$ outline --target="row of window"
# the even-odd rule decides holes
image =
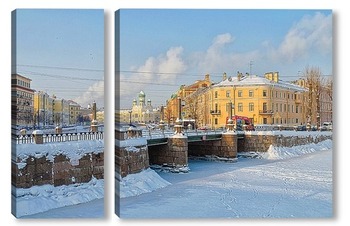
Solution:
[[[288,118],[290,119],[284,118],[272,118],[272,124],[299,124],[301,121],[297,118]],[[262,120],[262,124],[268,124],[268,120],[267,118],[263,118]],[[219,118],[214,118],[214,124],[217,125],[218,125],[219,120],[217,119]],[[209,120],[209,123],[211,123],[211,120]],[[254,120],[253,118],[252,120]]]
[[[30,83],[28,82],[22,81],[24,80],[16,79],[12,79],[11,82],[11,84],[16,85],[18,85],[23,87],[30,88]]]
[[[274,112],[281,112],[302,113],[302,106],[296,106],[288,104],[280,104],[276,103],[271,105],[271,111]],[[243,112],[244,105],[242,104],[244,103],[238,103],[237,106],[237,111],[239,112]],[[250,112],[253,112],[254,110],[254,103],[252,102],[248,104],[248,108]],[[266,112],[270,110],[270,108],[269,110],[266,102],[262,105],[263,112]],[[214,108],[216,113],[219,110],[218,103],[215,103],[215,107]]]
[[[296,94],[292,94],[288,93],[275,91],[275,98],[280,98],[296,100],[296,99],[300,99],[300,96]],[[237,92],[237,96],[239,97],[243,97],[243,90],[238,90]],[[250,97],[254,97],[254,90],[249,90],[248,92],[248,96]],[[265,97],[269,96],[268,95],[267,89],[262,91],[262,96]],[[231,97],[231,91],[227,90],[229,91],[226,91],[226,97],[229,98]],[[214,96],[214,98],[218,98],[219,94],[218,91],[215,91]],[[271,97],[273,97],[273,91],[271,91]]]
[[[11,91],[11,95],[14,96],[18,97],[19,98],[24,98],[33,99],[33,94],[27,92],[19,91]]]

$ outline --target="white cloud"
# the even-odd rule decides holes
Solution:
[[[83,94],[75,99],[73,100],[76,102],[82,106],[82,107],[86,107],[94,101],[95,101],[98,108],[103,107],[104,107],[104,81],[102,80],[103,81],[99,81],[90,86]]]
[[[214,38],[212,43],[205,52],[199,52],[195,53],[190,57],[191,65],[195,68],[202,73],[223,72],[228,69],[232,71],[226,71],[229,73],[243,68],[247,69],[248,65],[251,60],[255,60],[259,58],[259,51],[253,51],[242,53],[229,52],[226,50],[229,45],[233,45],[235,38],[229,33],[224,34],[220,34],[215,37]]]
[[[120,74],[120,98],[129,100],[135,98],[138,92],[148,86],[152,83],[163,84],[170,84],[174,83],[176,78],[180,73],[185,71],[187,67],[186,64],[182,58],[183,51],[183,47],[173,47],[169,48],[165,54],[160,54],[155,57],[149,57],[144,63],[144,64],[138,67],[134,67],[133,73],[124,72]]]
[[[270,56],[274,59],[287,60],[289,63],[301,57],[305,57],[309,56],[310,52],[321,54],[326,54],[331,53],[332,49],[332,16],[331,14],[327,16],[321,13],[317,13],[312,16],[309,15],[304,17],[289,30],[284,39],[277,49],[272,50]]]

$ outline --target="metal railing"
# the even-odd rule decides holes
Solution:
[[[62,142],[74,141],[89,140],[102,140],[104,136],[104,132],[100,131],[96,132],[90,132],[72,133],[52,134],[43,134],[43,143]],[[16,144],[22,144],[35,143],[34,140],[34,136],[32,135],[15,135],[14,140],[15,138]]]
[[[165,130],[163,131],[159,129],[155,129],[157,130],[142,130],[142,137],[144,137],[147,139],[168,138],[167,137],[174,135],[174,130]],[[225,131],[222,129],[216,129],[198,130],[193,130],[185,129],[187,130],[183,130],[183,133],[187,136],[202,135],[219,134],[223,134],[221,133]]]

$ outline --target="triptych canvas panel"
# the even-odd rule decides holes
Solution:
[[[105,216],[104,200],[112,197],[105,197],[105,155],[114,158],[114,174],[115,214],[125,219],[272,218],[333,218],[332,134],[333,102],[332,41],[332,10],[263,10],[169,9],[124,9],[114,12],[115,36],[114,75],[105,73],[105,47],[104,9],[18,9],[12,12],[12,67],[11,82],[12,158],[12,214],[18,218],[101,218]],[[105,79],[112,76],[115,80],[114,89],[114,131],[105,130]],[[114,140],[114,151],[104,144],[107,136]]]

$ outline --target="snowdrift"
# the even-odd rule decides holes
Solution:
[[[274,160],[279,159],[285,159],[293,157],[296,157],[305,154],[312,153],[317,151],[332,150],[332,140],[326,140],[316,144],[314,143],[304,145],[289,147],[276,147],[272,145],[271,144],[267,152],[261,152],[260,154],[261,158]]]

